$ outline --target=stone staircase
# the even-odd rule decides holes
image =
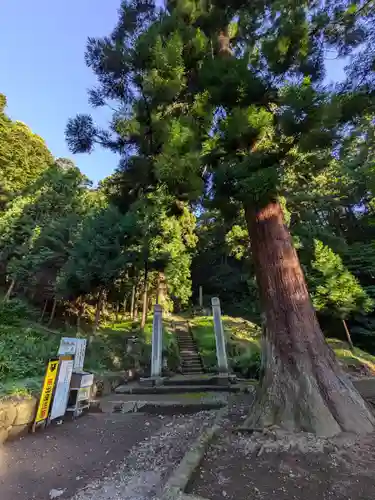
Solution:
[[[203,367],[201,359],[196,345],[188,325],[187,323],[176,323],[175,328],[175,332],[180,353],[181,365],[183,375],[203,374]]]

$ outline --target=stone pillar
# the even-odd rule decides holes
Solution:
[[[152,346],[151,369],[151,377],[156,378],[161,377],[162,373],[162,337],[163,333],[162,328],[162,307],[157,304],[154,307],[153,327],[152,332]]]
[[[221,319],[221,314],[220,301],[218,297],[213,297],[211,300],[213,315],[214,326],[216,345],[216,350],[218,369],[219,373],[228,373],[228,364],[226,350],[226,343],[225,338],[224,331]]]
[[[203,287],[201,286],[199,286],[199,307],[202,308],[203,308]]]

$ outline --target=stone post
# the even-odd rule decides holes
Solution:
[[[224,331],[221,319],[221,314],[220,301],[218,297],[213,297],[211,300],[213,315],[214,326],[216,345],[216,350],[218,369],[219,373],[228,373],[228,364],[226,350],[226,343],[225,338]]]
[[[153,327],[152,332],[152,346],[151,369],[151,377],[156,378],[161,377],[162,371],[162,337],[163,333],[162,328],[162,307],[157,304],[154,307]]]
[[[202,308],[203,308],[203,287],[201,286],[199,286],[199,307]]]

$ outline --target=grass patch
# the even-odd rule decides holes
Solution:
[[[349,349],[349,345],[345,342],[340,341],[336,339],[327,339],[328,342],[331,346],[335,352],[336,356],[343,365],[349,367],[350,365],[359,368],[362,366],[368,369],[371,373],[375,375],[375,356],[372,355],[358,348],[354,348],[354,352]]]
[[[227,351],[228,359],[231,370],[241,376],[248,378],[258,378],[261,360],[260,347],[261,330],[259,326],[242,318],[236,318],[228,316],[223,316],[222,320],[227,342]],[[216,348],[212,316],[206,317],[195,317],[189,321],[192,327],[192,331],[205,367],[209,371],[216,371],[217,364],[216,355]],[[347,343],[336,339],[327,339],[327,341],[334,351],[340,362],[346,367],[354,366],[360,368],[362,365],[375,375],[375,356],[372,355],[358,348],[351,351]]]
[[[232,371],[243,377],[250,378],[257,378],[259,375],[260,363],[260,342],[261,330],[258,325],[242,318],[235,318],[228,316],[223,316],[222,321],[227,343],[227,352],[229,364]],[[190,322],[196,343],[206,370],[211,371],[216,371],[217,364],[216,355],[216,347],[212,316],[206,317],[194,317]]]

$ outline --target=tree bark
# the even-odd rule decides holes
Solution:
[[[309,296],[304,276],[288,230],[284,224],[281,205],[275,201],[258,210],[245,208],[257,281],[266,322],[262,342],[262,375],[255,402],[247,419],[245,425],[251,428],[265,427],[275,424],[285,428],[290,431],[309,431],[321,436],[332,436],[343,431],[360,433],[372,431],[375,419],[364,401],[340,367],[331,348],[326,343]]]
[[[98,297],[96,308],[95,316],[95,320],[93,330],[94,335],[96,333],[99,326],[100,318],[102,310],[104,298],[104,290],[100,290]]]
[[[83,299],[81,296],[78,300],[78,310],[76,326],[77,333],[81,332],[80,331],[81,325],[81,320],[83,315],[84,309]]]
[[[15,279],[12,279],[5,296],[4,297],[3,301],[4,303],[8,302],[10,298],[12,293],[15,286]]]
[[[57,300],[54,296],[52,309],[49,320],[46,326],[50,326],[54,318],[56,310],[57,302]]]
[[[148,264],[149,263],[145,262],[144,273],[144,283],[143,298],[142,315],[141,322],[141,326],[140,324],[141,329],[144,329],[147,320],[148,304]]]
[[[351,350],[354,351],[354,345],[352,341],[350,332],[348,328],[345,320],[343,319],[342,321],[345,331],[347,338],[347,340],[349,344]]]
[[[44,305],[41,316],[40,317],[39,322],[42,323],[42,321],[43,321],[47,306],[48,302],[48,298],[46,301],[45,299]]]
[[[125,293],[123,301],[123,316],[124,318],[126,317],[127,301],[127,297]]]
[[[135,301],[136,289],[135,285],[133,285],[132,290],[131,300],[130,311],[130,315],[132,320],[134,320],[135,312]]]

